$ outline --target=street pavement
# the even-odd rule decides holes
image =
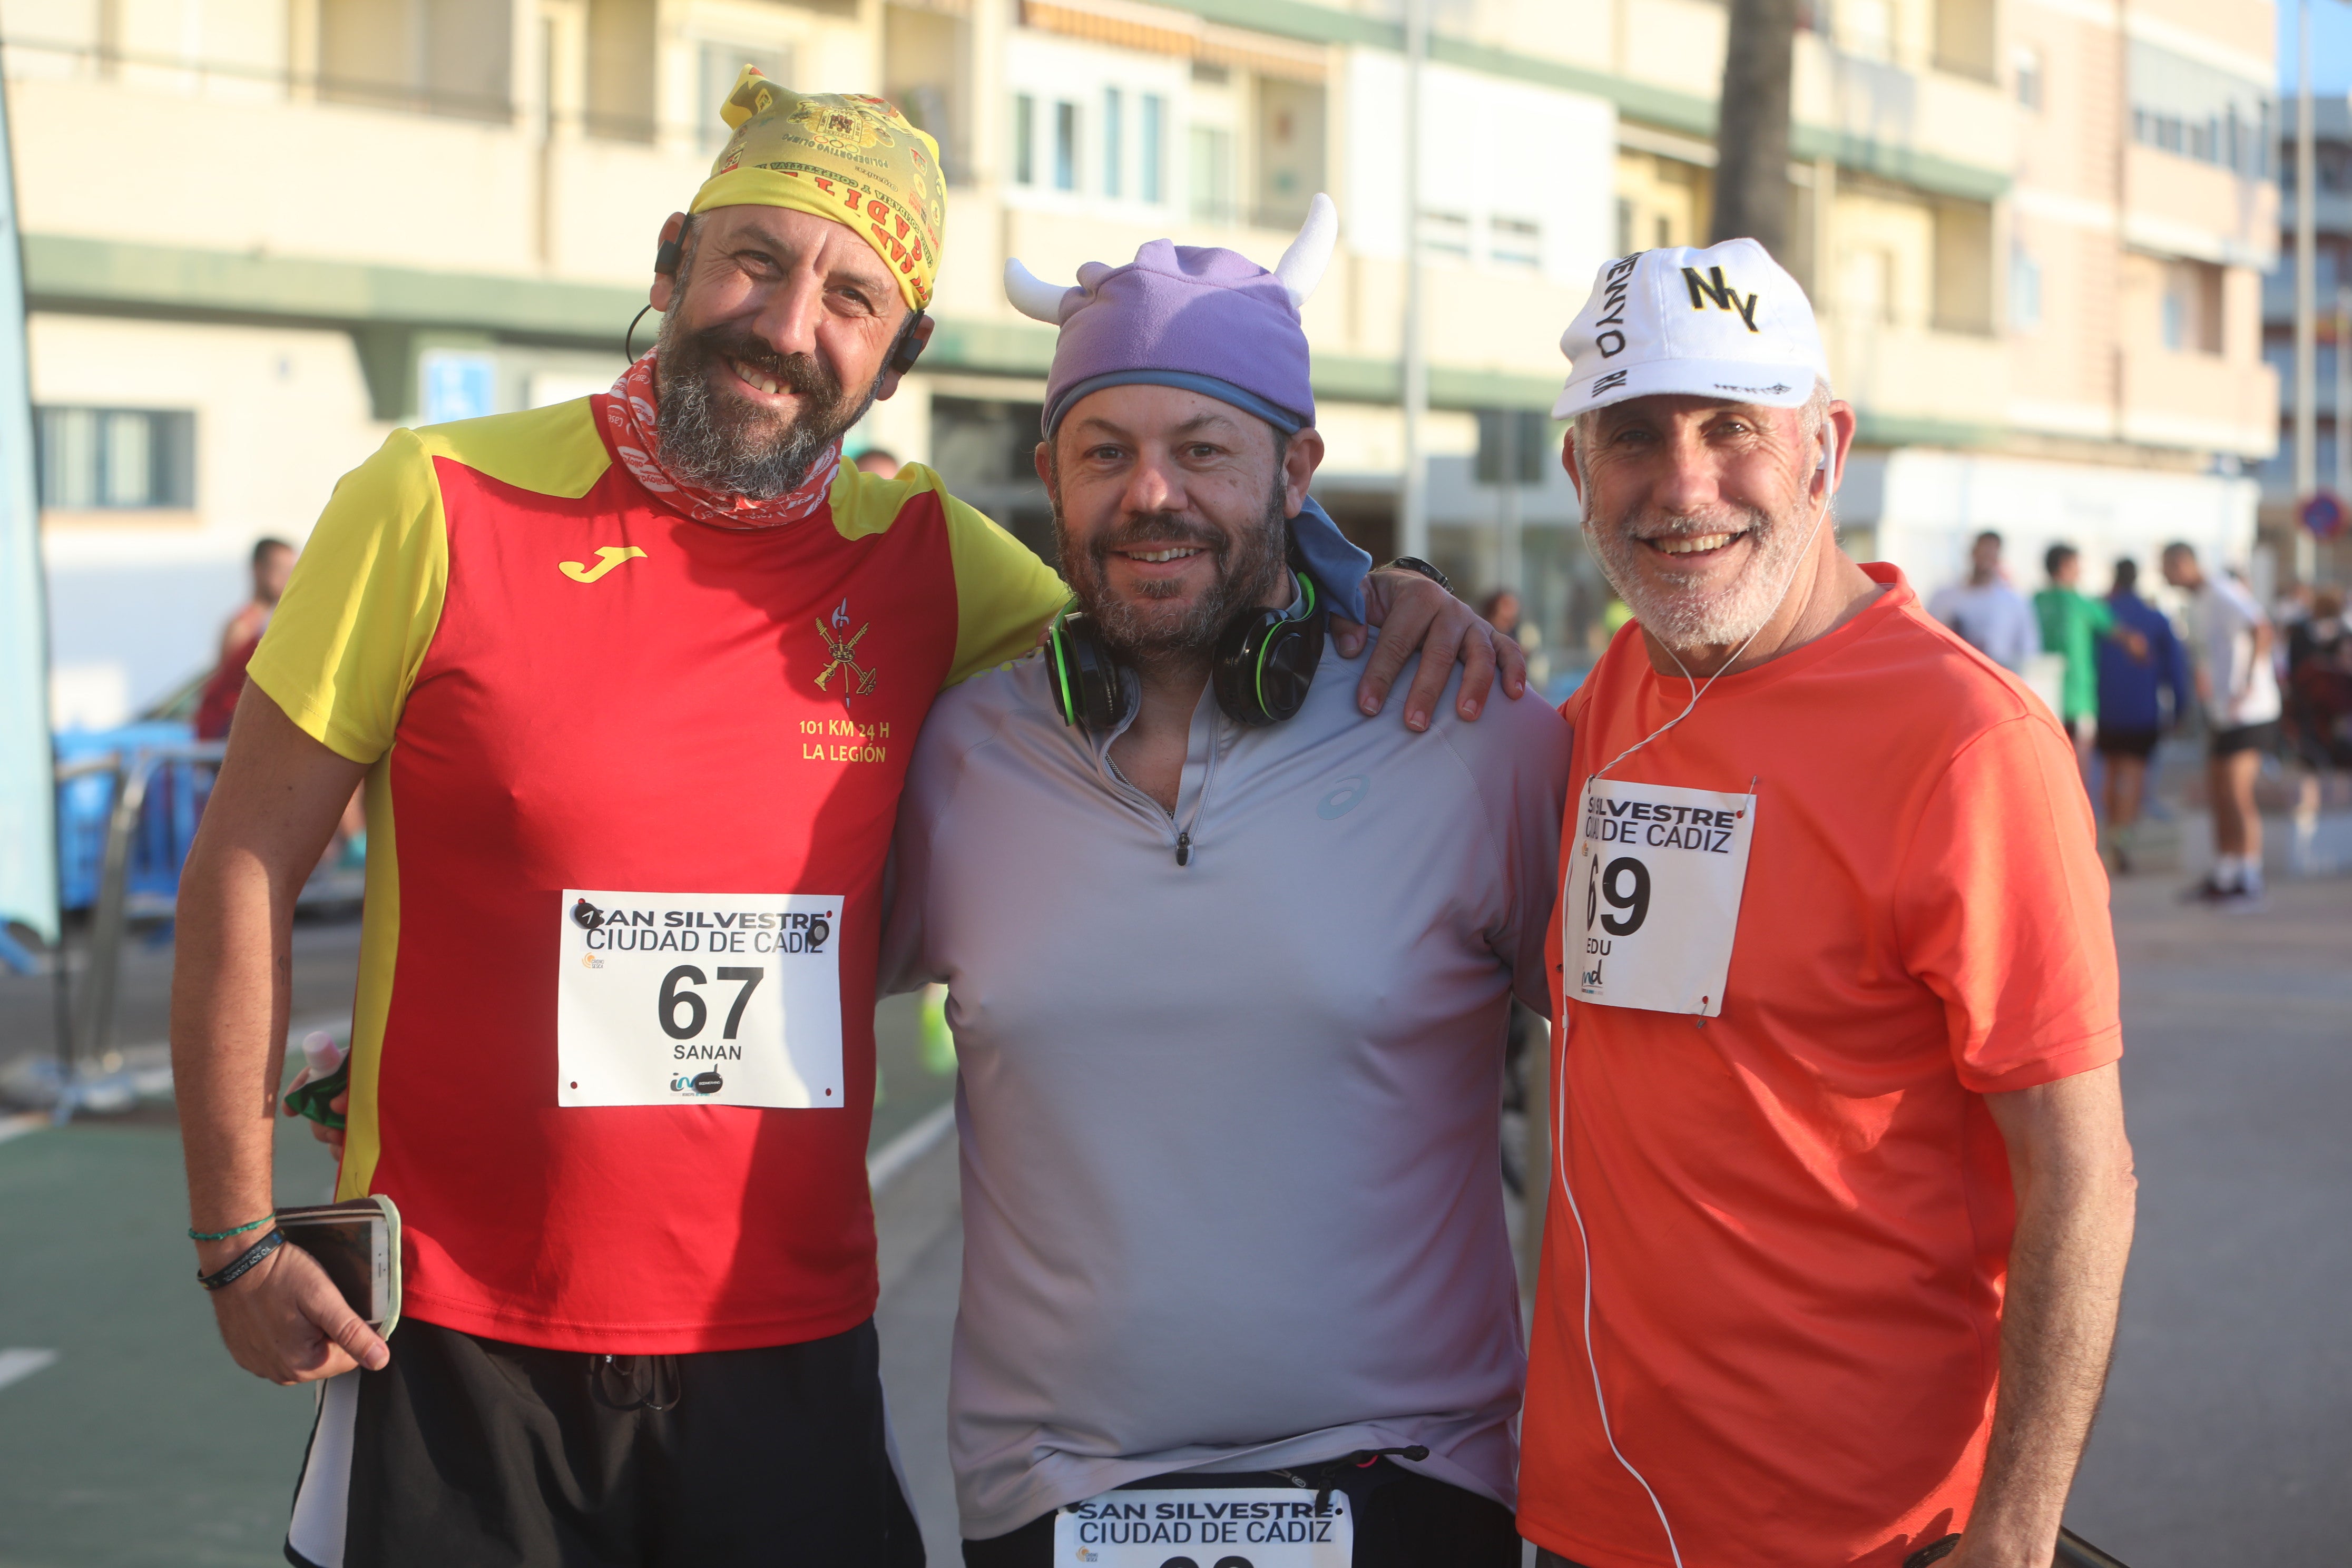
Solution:
[[[2352,879],[2277,883],[2263,911],[2229,916],[2177,905],[2170,875],[2119,882],[2115,901],[2125,969],[2126,1086],[2141,1182],[2138,1237],[2111,1392],[2068,1517],[2073,1527],[2137,1568],[2336,1563],[2352,1535],[2352,1352],[2344,1337],[2352,1239],[2343,1214],[2352,1173]],[[274,1563],[312,1397],[261,1384],[229,1365],[191,1281],[177,1139],[165,1110],[7,1136],[0,1143],[0,1568],[256,1568]],[[879,1316],[896,1436],[934,1563],[956,1562],[954,1510],[945,1457],[944,1391],[961,1253],[951,1135],[907,1164],[877,1198],[885,1291]],[[917,1065],[910,1005],[901,998],[884,1016],[887,1091],[877,1144],[923,1121],[946,1090]],[[281,1200],[316,1201],[328,1173],[300,1129],[281,1132]],[[0,1057],[27,1043],[0,1019]]]
[[[2352,879],[2274,883],[2261,913],[2219,914],[2173,902],[2170,879],[2122,881],[2115,900],[2124,970],[2125,1087],[2139,1183],[2138,1225],[2110,1391],[2069,1511],[2073,1528],[2137,1568],[2206,1568],[2340,1563],[2352,1557],[2352,1355],[2346,1303],[2352,1291]]]

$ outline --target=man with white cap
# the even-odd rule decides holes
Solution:
[[[1855,428],[1852,409],[1832,396],[1812,312],[1796,283],[1752,240],[1654,251],[1609,262],[1563,342],[1572,370],[1555,413],[1576,422],[1564,458],[1583,501],[1585,539],[1634,616],[1572,700],[1574,797],[1551,950],[1559,1023],[1553,1179],[1525,1418],[1519,1525],[1557,1563],[1625,1568],[1674,1563],[2047,1565],[2105,1372],[2133,1218],[2133,1183],[2116,1079],[2121,1040],[2105,883],[2067,736],[2026,688],[1927,616],[1898,570],[1853,563],[1838,547],[1831,504]]]
[[[866,1176],[880,881],[912,738],[940,689],[1030,647],[1065,595],[1049,568],[914,464],[887,480],[839,463],[844,432],[909,368],[925,338],[947,199],[933,142],[878,98],[791,92],[747,69],[722,110],[731,134],[691,207],[663,226],[651,294],[661,334],[605,396],[394,435],[334,492],[261,645],[183,887],[173,1035],[200,1272],[232,1356],[261,1377],[323,1384],[286,1550],[319,1567],[643,1562],[915,1564],[922,1551],[891,1466],[877,1362],[875,1237]],[[398,1205],[404,1305],[389,1345],[271,1223],[271,1146],[293,896],[362,778],[370,824],[369,882],[338,1196]],[[1327,529],[1318,542],[1359,570],[1364,559]]]
[[[950,1436],[968,1565],[1248,1563],[1265,1568],[1506,1568],[1519,1562],[1511,1504],[1522,1358],[1516,1279],[1497,1176],[1501,1055],[1512,994],[1544,1006],[1543,954],[1566,774],[1566,726],[1539,701],[1499,702],[1474,728],[1448,712],[1425,734],[1366,721],[1349,697],[1358,663],[1324,639],[1325,608],[1346,586],[1319,582],[1291,545],[1321,451],[1297,308],[1321,271],[1336,216],[1319,196],[1307,233],[1275,274],[1232,252],[1151,241],[1126,266],[1087,265],[1066,291],[1007,268],[1015,302],[1060,329],[1035,463],[1048,488],[1073,603],[1039,654],[942,694],[918,744],[901,816],[883,972],[899,988],[944,981],[959,1056],[965,1265],[950,1392]]]

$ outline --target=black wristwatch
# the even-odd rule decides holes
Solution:
[[[1388,568],[1403,570],[1422,575],[1434,582],[1442,588],[1452,593],[1452,584],[1446,575],[1433,563],[1422,558],[1402,555],[1386,563]]]

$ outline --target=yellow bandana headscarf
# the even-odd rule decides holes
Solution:
[[[747,64],[719,111],[733,133],[691,205],[694,213],[734,204],[787,207],[846,224],[865,238],[896,275],[900,291],[911,309],[924,310],[931,296],[944,223],[944,188],[935,141],[881,99],[857,95],[799,94],[778,86]]]

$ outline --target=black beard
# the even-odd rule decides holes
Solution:
[[[1093,618],[1105,643],[1129,665],[1162,668],[1200,663],[1208,658],[1228,622],[1241,610],[1257,605],[1272,595],[1286,563],[1287,531],[1284,477],[1278,472],[1264,514],[1255,523],[1228,533],[1167,512],[1133,516],[1081,546],[1072,538],[1056,500],[1054,514],[1059,557],[1079,606]],[[1151,545],[1197,547],[1212,553],[1216,568],[1215,580],[1189,608],[1171,617],[1150,615],[1150,604],[1173,596],[1179,586],[1173,583],[1147,584],[1139,602],[1113,597],[1107,590],[1108,559],[1115,552]]]
[[[772,500],[799,488],[820,459],[870,407],[880,380],[851,408],[837,377],[821,360],[804,353],[781,355],[740,326],[723,322],[689,334],[677,325],[683,314],[682,300],[662,323],[655,368],[657,391],[656,424],[662,466],[677,478],[703,489]],[[714,383],[730,359],[765,374],[803,401],[798,412],[788,420],[717,390]]]

